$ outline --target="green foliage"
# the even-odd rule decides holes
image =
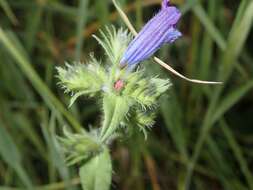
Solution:
[[[96,131],[93,131],[89,134],[83,131],[82,133],[75,134],[69,133],[65,127],[64,132],[65,137],[58,137],[59,141],[61,144],[62,149],[66,157],[66,162],[67,162],[69,166],[73,165],[81,161],[86,160],[95,156],[102,150],[102,146],[99,141],[98,139],[98,135]]]
[[[90,61],[86,64],[81,64],[79,63],[72,66],[67,63],[66,68],[57,68],[61,86],[64,88],[65,92],[71,92],[73,96],[71,97],[70,106],[72,105],[78,97],[85,95],[99,99],[103,96],[103,104],[104,120],[100,137],[101,142],[105,142],[110,141],[111,136],[113,136],[120,124],[127,116],[130,121],[132,116],[136,119],[132,125],[139,126],[146,136],[145,126],[150,127],[154,122],[154,109],[160,96],[171,86],[169,80],[160,79],[158,78],[146,77],[144,71],[139,71],[129,72],[128,70],[122,69],[118,66],[122,54],[126,49],[131,37],[128,32],[121,29],[117,30],[112,25],[111,32],[107,26],[106,29],[106,33],[100,31],[103,39],[96,37],[97,41],[101,44],[110,60],[109,68],[105,69],[101,63],[100,63],[92,56]],[[135,110],[132,114],[128,113],[130,109]],[[117,83],[121,83],[122,86],[116,87]]]
[[[112,172],[112,167],[110,155],[108,149],[104,149],[99,155],[93,158],[86,163],[82,166],[81,167],[79,172],[83,189],[86,190],[109,190],[110,188]]]
[[[71,107],[77,98],[83,95],[89,96],[99,101],[102,97],[104,120],[101,127],[97,130],[95,136],[90,132],[86,132],[73,134],[64,129],[65,137],[59,137],[63,151],[65,153],[67,165],[72,165],[80,162],[88,161],[80,168],[80,175],[83,188],[88,190],[105,189],[109,189],[111,177],[111,164],[107,148],[102,150],[115,139],[120,130],[118,130],[123,122],[126,128],[130,126],[139,127],[147,139],[146,127],[151,127],[154,123],[155,114],[154,112],[159,98],[170,86],[169,80],[165,80],[157,78],[145,77],[144,71],[136,71],[132,72],[119,68],[119,62],[122,55],[126,49],[131,37],[127,32],[121,29],[117,31],[113,26],[111,31],[106,27],[107,33],[100,32],[104,39],[102,40],[94,36],[104,49],[110,61],[109,68],[103,68],[108,65],[99,64],[97,60],[93,57],[87,64],[66,65],[66,68],[57,68],[59,81],[66,93],[71,92],[73,95],[70,102]],[[124,122],[128,119],[128,122]]]
[[[134,100],[135,101],[143,107],[143,109],[151,108],[155,106],[157,104],[157,100],[161,95],[163,93],[171,86],[169,80],[160,79],[156,78],[148,78],[144,77],[144,72],[142,71],[136,71],[138,72],[131,73],[126,79],[127,82],[122,92],[123,96],[130,97],[130,99]]]
[[[19,151],[12,138],[8,133],[0,121],[0,154],[1,158],[13,168],[21,180],[28,189],[30,189],[32,188],[32,184],[22,164],[21,156]]]
[[[250,31],[253,20],[253,12],[251,11],[253,7],[253,1],[249,1],[245,0],[240,3],[240,8],[238,12],[237,17],[232,28],[228,38],[227,47],[220,61],[222,63],[219,75],[219,78],[224,80],[226,83],[229,78],[235,66],[238,56],[242,50],[242,48]],[[224,87],[222,86],[214,90],[214,95],[211,99],[209,107],[205,118],[203,122],[203,127],[200,135],[195,146],[194,153],[192,157],[191,162],[188,167],[187,174],[185,182],[185,188],[189,189],[194,166],[198,159],[201,149],[205,142],[205,139],[213,125],[213,118],[215,115],[216,109],[218,109],[218,103],[222,93]],[[228,102],[224,100],[225,103],[223,104],[224,108],[228,103]],[[252,189],[253,187],[252,183],[248,182]],[[244,8],[244,13],[240,12]],[[233,101],[232,97],[229,101]],[[235,102],[229,102],[232,104]],[[237,37],[240,36],[240,39]],[[247,6],[244,5],[247,4]],[[240,24],[239,22],[240,19]]]
[[[106,31],[105,32],[101,30],[100,31],[102,38],[96,37],[98,36],[94,35],[93,36],[99,43],[103,48],[109,58],[111,62],[111,63],[119,65],[118,64],[118,63],[120,60],[129,43],[132,38],[132,35],[128,33],[128,30],[124,30],[121,28],[118,30],[113,26],[109,27],[106,27]]]
[[[66,64],[66,69],[59,67],[57,68],[58,72],[58,76],[61,82],[60,83],[66,93],[71,92],[72,96],[70,106],[74,103],[76,99],[82,95],[86,95],[92,97],[96,95],[101,91],[104,84],[108,79],[105,72],[105,69],[102,67],[100,65],[96,59],[92,57],[90,62],[86,65],[87,64],[76,63],[78,64],[72,65]]]
[[[155,111],[158,105],[158,100],[161,95],[167,90],[168,90],[171,85],[170,80],[155,78],[150,78],[144,77],[144,71],[138,71],[130,74],[126,79],[127,83],[121,93],[123,97],[127,98],[130,103],[132,104],[130,113],[129,113],[127,118],[125,122],[127,126],[130,120],[134,126],[138,126],[147,139],[147,134],[146,127],[149,128],[154,124],[155,115]]]
[[[52,190],[66,189],[71,190],[79,190],[81,181],[89,179],[91,188],[95,188],[96,181],[107,179],[106,185],[97,188],[109,187],[112,168],[100,175],[100,168],[109,167],[110,161],[102,161],[103,165],[96,165],[93,169],[85,168],[81,180],[76,171],[91,160],[100,160],[105,151],[109,152],[106,147],[111,147],[111,155],[114,165],[114,179],[111,189],[163,189],[167,187],[174,189],[186,189],[185,183],[189,189],[203,190],[221,189],[236,190],[253,189],[252,180],[253,147],[252,134],[252,82],[253,78],[252,33],[252,0],[230,1],[219,0],[205,1],[194,0],[184,1],[171,1],[183,11],[179,26],[184,36],[172,46],[164,46],[156,55],[177,70],[190,77],[206,80],[224,80],[224,86],[192,85],[167,73],[156,64],[147,62],[143,63],[135,77],[130,78],[132,74],[118,68],[118,61],[128,42],[124,43],[124,38],[118,34],[118,28],[123,26],[122,33],[129,35],[128,41],[132,39],[112,5],[111,1],[94,1],[82,0],[78,1],[12,0],[0,0],[1,27],[0,32],[0,133],[0,190],[21,190],[25,189]],[[64,94],[59,89],[59,78],[55,77],[55,67],[60,67],[66,72],[70,71],[68,67],[63,65],[65,60],[72,68],[88,71],[88,65],[104,70],[106,79],[101,84],[98,91],[82,95],[88,97],[76,102],[74,98],[80,90],[74,90]],[[98,143],[101,149],[88,158],[84,157],[71,167],[67,167],[61,151],[70,147],[63,145],[56,137],[60,135],[65,141],[69,139],[62,135],[63,126],[67,126],[71,137],[77,135],[82,144]],[[133,25],[140,29],[152,15],[156,14],[160,1],[122,0],[115,0],[129,17]],[[150,92],[151,88],[145,84],[156,77],[151,76],[158,76],[165,79],[170,78],[173,84],[159,102],[153,93],[146,98],[144,92]],[[108,53],[104,53],[90,34],[97,35]],[[78,141],[71,141],[77,151],[87,153],[85,146],[78,146]],[[114,84],[120,79],[124,82],[123,88],[115,91]],[[101,139],[103,125],[109,137],[102,144]],[[125,115],[123,119],[115,118],[111,125],[113,115]],[[108,29],[103,25],[112,23],[117,27]],[[93,61],[89,54],[92,50],[97,60]],[[149,135],[146,142],[140,130]],[[71,94],[73,105],[67,108]],[[118,39],[117,43],[112,44],[111,37]],[[148,130],[155,122],[156,129]],[[108,131],[108,126],[112,126],[112,135]],[[134,80],[143,91],[138,91]],[[165,86],[170,86],[169,81],[164,80]],[[187,168],[188,172],[188,184],[185,177]],[[115,114],[122,107],[121,114]],[[116,107],[115,100],[121,105]],[[68,151],[65,156],[74,152]],[[102,28],[103,35],[98,31]],[[159,114],[156,120],[157,108]],[[99,179],[91,177],[102,176]],[[97,85],[97,80],[93,82]]]
[[[151,110],[145,111],[141,110],[143,109],[134,109],[133,113],[131,113],[132,117],[132,123],[136,123],[134,124],[139,127],[139,128],[143,133],[145,137],[146,140],[148,136],[147,131],[147,129],[149,129],[154,125],[155,121],[156,114]]]
[[[5,13],[11,21],[13,24],[17,24],[18,22],[16,17],[10,7],[6,0],[0,0],[0,5],[4,11]]]
[[[119,96],[116,96],[112,94],[110,95],[105,95],[103,99],[103,108],[105,116],[104,121],[102,128],[101,135],[101,141],[103,142],[110,141],[110,137],[113,137],[117,129],[120,125],[121,122],[123,121],[127,114],[131,105],[127,98]]]

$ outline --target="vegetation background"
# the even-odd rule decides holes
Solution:
[[[113,167],[114,168],[112,189],[160,190],[175,189],[183,189],[186,180],[191,178],[193,189],[217,189],[240,190],[253,189],[253,51],[253,35],[251,26],[253,19],[253,0],[171,0],[184,12],[179,27],[184,36],[173,45],[163,47],[157,55],[175,68],[189,77],[205,80],[220,80],[225,82],[223,86],[209,86],[188,83],[172,75],[151,61],[143,64],[149,73],[172,79],[173,87],[168,92],[168,96],[161,99],[161,104],[156,124],[149,132],[148,139],[144,140],[143,134],[137,130],[133,135],[114,143],[112,147]],[[0,159],[0,190],[36,189],[41,190],[80,189],[77,167],[66,167],[55,141],[55,133],[59,133],[66,122],[75,128],[81,124],[87,128],[100,122],[100,106],[91,99],[82,98],[72,108],[67,108],[70,99],[57,85],[56,66],[63,66],[64,62],[85,61],[91,51],[103,60],[104,53],[91,36],[106,25],[114,24],[118,27],[125,27],[110,0],[0,0]],[[135,27],[139,29],[159,10],[161,0],[119,0]]]

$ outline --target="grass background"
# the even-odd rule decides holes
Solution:
[[[162,98],[157,122],[150,132],[147,142],[138,130],[130,137],[115,143],[112,148],[113,165],[114,169],[112,189],[135,189],[139,190],[182,189],[221,189],[236,190],[253,189],[253,117],[253,75],[252,32],[253,0],[174,0],[173,2],[184,12],[179,27],[184,36],[173,45],[164,47],[156,54],[175,68],[189,77],[205,80],[220,80],[225,82],[223,86],[211,86],[191,84],[173,76],[152,61],[145,63],[146,70],[152,74],[171,79],[174,84],[167,97]],[[71,109],[67,108],[69,98],[57,85],[56,72],[55,67],[63,65],[65,61],[73,62],[80,60],[85,62],[91,52],[102,59],[104,54],[91,35],[106,25],[114,24],[118,27],[126,27],[115,11],[110,0],[17,0],[0,0],[0,159],[0,190],[25,189],[55,190],[60,189],[80,189],[77,168],[66,168],[53,136],[67,123],[77,130],[83,125],[87,130],[90,124],[99,124],[101,118],[99,105],[91,99],[82,98]],[[119,0],[136,28],[140,29],[143,24],[158,11],[160,0]]]

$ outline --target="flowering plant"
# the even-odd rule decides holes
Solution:
[[[106,27],[106,31],[100,31],[100,37],[94,36],[95,38],[105,51],[107,59],[105,61],[97,60],[92,54],[86,64],[77,63],[73,65],[67,64],[65,68],[57,68],[60,84],[66,92],[71,94],[70,106],[81,96],[87,96],[95,99],[102,103],[103,119],[100,126],[89,131],[88,133],[84,131],[74,134],[65,129],[64,131],[65,137],[58,137],[66,156],[66,160],[69,165],[81,163],[80,173],[83,189],[88,190],[98,189],[101,190],[106,190],[110,188],[112,170],[111,161],[108,147],[113,140],[122,136],[133,127],[138,127],[144,134],[147,138],[147,129],[154,125],[155,111],[158,105],[158,98],[172,85],[168,79],[161,79],[156,76],[154,77],[146,76],[145,70],[137,67],[140,62],[149,58],[165,43],[172,43],[182,35],[176,28],[176,25],[181,16],[179,10],[175,7],[169,5],[167,0],[163,0],[162,7],[159,13],[150,20],[137,35],[134,37],[125,30],[121,29],[117,30],[113,27]],[[124,17],[123,11],[115,4],[121,15]]]
[[[147,138],[147,129],[154,124],[155,112],[158,102],[158,98],[172,85],[168,79],[161,79],[157,77],[149,77],[145,75],[144,69],[138,69],[134,71],[129,71],[128,67],[124,68],[120,68],[120,60],[127,49],[128,45],[132,38],[130,34],[122,29],[117,30],[113,27],[107,27],[106,32],[100,31],[102,38],[94,36],[105,51],[108,59],[104,65],[91,54],[90,59],[86,64],[77,63],[73,65],[67,64],[65,68],[57,67],[60,84],[66,92],[71,94],[70,106],[74,103],[78,97],[85,95],[97,99],[102,102],[103,120],[100,128],[91,130],[89,133],[83,132],[77,134],[73,134],[66,130],[64,132],[66,137],[60,137],[59,139],[66,155],[67,162],[71,165],[83,161],[91,162],[99,156],[109,152],[107,147],[115,138],[120,137],[123,133],[127,132],[130,126],[137,126],[144,134]],[[83,184],[85,189],[91,189],[88,184]],[[87,167],[87,163],[83,166]],[[108,154],[106,157],[109,158]]]

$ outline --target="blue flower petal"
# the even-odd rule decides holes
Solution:
[[[181,16],[180,11],[175,7],[168,5],[168,0],[163,0],[162,7],[161,11],[148,22],[142,29],[139,33],[129,45],[122,58],[119,65],[123,66],[127,65],[132,68],[142,61],[147,59],[151,56],[165,43],[171,43],[173,42],[182,35],[179,31],[175,29],[175,26],[179,20]]]
[[[166,38],[164,42],[167,43],[172,43],[176,40],[182,36],[182,33],[173,27],[172,27],[167,31],[167,35]]]

